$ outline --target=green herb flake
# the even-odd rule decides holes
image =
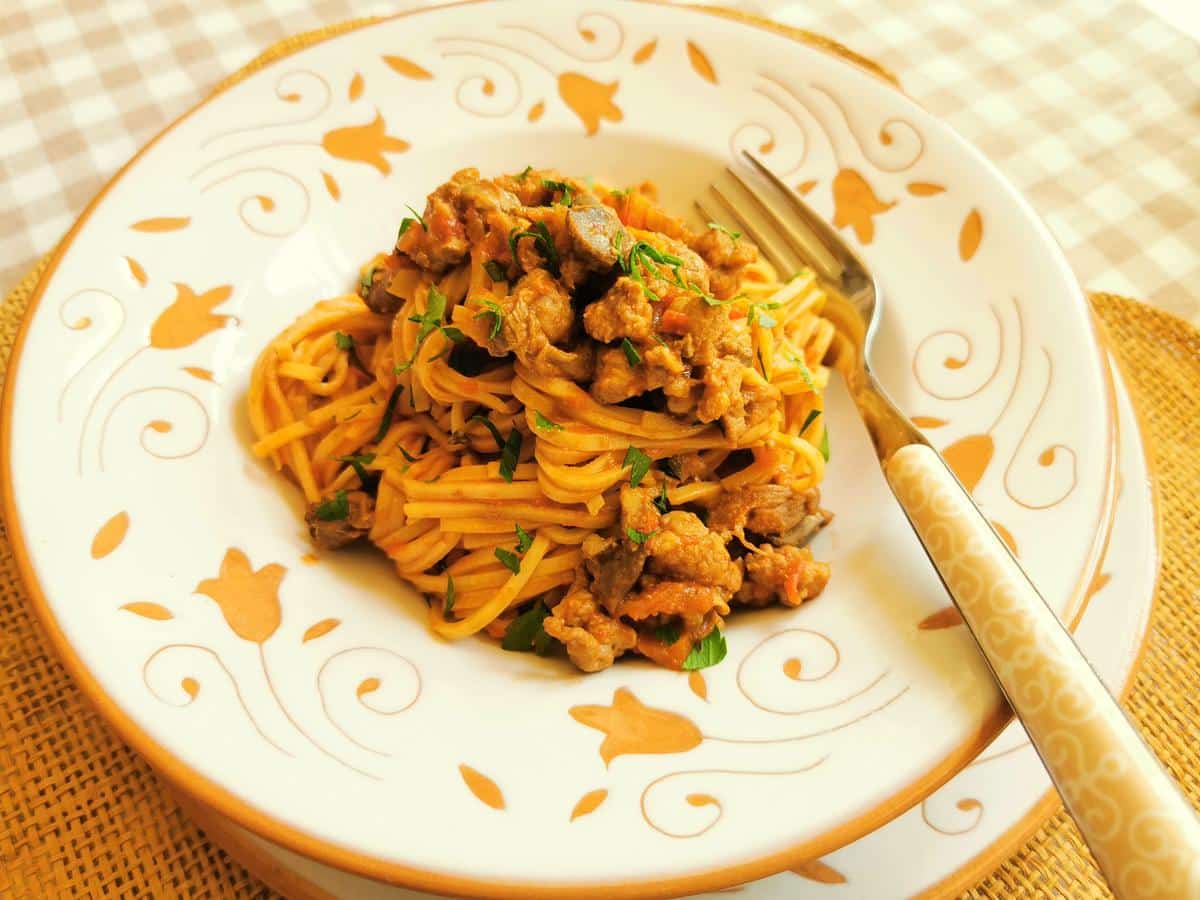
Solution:
[[[799,430],[798,434],[802,436],[807,431],[809,427],[821,414],[821,410],[817,409],[813,409],[807,415]]]
[[[452,343],[461,343],[466,340],[465,334],[458,328],[454,326],[443,326],[441,329],[442,334]]]
[[[631,469],[630,482],[631,486],[637,487],[647,474],[652,463],[651,457],[636,447],[629,446],[622,465]]]
[[[354,346],[354,338],[339,331],[335,333],[335,343],[338,349],[345,351],[353,350]]]
[[[653,501],[653,503],[660,513],[665,515],[670,509],[670,505],[667,493],[666,481],[664,478],[660,483],[660,488],[659,495]]]
[[[371,289],[373,284],[374,273],[377,267],[372,267],[361,275],[359,284],[360,290],[360,295],[365,298]]]
[[[512,483],[517,465],[522,444],[522,437],[519,431],[514,427],[511,431],[502,448],[499,469],[500,476],[507,482]]]
[[[620,346],[631,368],[641,363],[641,356],[634,344],[627,337],[622,339]]]
[[[830,461],[830,456],[829,433],[827,427],[823,432],[821,443],[819,449],[826,462]]]
[[[447,574],[447,581],[446,596],[443,611],[443,615],[448,618],[454,607],[456,596],[456,591],[452,575]]]
[[[517,547],[517,551],[520,555],[526,553],[532,545],[534,539],[532,535],[528,533],[519,523],[515,525],[515,532],[518,540]]]
[[[514,261],[518,260],[517,246],[522,239],[529,238],[534,240],[539,252],[545,260],[547,267],[556,277],[559,273],[559,256],[553,238],[545,222],[535,222],[527,231],[519,231],[515,228],[509,233],[508,242],[510,251]]]
[[[803,358],[794,356],[789,359],[797,366],[801,377],[812,392],[818,392],[813,375]]]
[[[550,420],[539,410],[535,410],[535,420],[536,426],[539,430],[548,431],[563,431],[565,427]]]
[[[727,645],[724,635],[720,630],[712,629],[699,643],[694,645],[682,664],[682,668],[687,671],[703,669],[720,663],[727,656]]]
[[[552,191],[562,192],[562,206],[571,207],[573,202],[573,190],[571,186],[565,182],[547,179],[542,179],[541,186]]]
[[[417,462],[418,458],[409,453],[404,447],[398,444],[396,448],[407,462],[411,464]]]
[[[544,604],[540,601],[516,617],[510,624],[501,643],[503,650],[518,652],[526,652],[533,650],[540,655],[545,655],[552,646],[550,637],[545,633],[543,625],[545,619],[549,614]]]
[[[735,241],[739,239],[743,234],[739,231],[734,231],[725,226],[715,222],[708,222],[707,225],[708,229],[716,230],[725,234]]]
[[[401,234],[405,230],[404,225],[404,221],[409,221],[409,228],[414,221],[419,223],[424,231],[428,233],[429,229],[427,223],[421,213],[420,213],[410,205],[406,204],[407,209],[411,212],[415,218],[411,219],[406,218],[402,223],[401,228]]]
[[[668,645],[673,645],[678,641],[681,635],[681,631],[677,622],[658,626],[655,630],[655,637],[662,643]]]
[[[517,554],[503,548],[495,548],[494,553],[495,557],[507,568],[515,574],[519,574],[521,565],[521,561]]]
[[[503,308],[495,301],[488,299],[481,299],[477,301],[486,308],[477,313],[473,318],[478,319],[491,316],[493,321],[489,333],[489,340],[494,340],[500,335],[503,321]]]
[[[477,413],[467,421],[477,421],[484,425],[490,432],[497,446],[498,450],[504,446],[505,440],[495,425],[486,415]]]
[[[327,522],[345,520],[349,515],[349,505],[346,490],[338,490],[333,498],[326,500],[318,505],[314,511],[315,516],[318,520]]]
[[[643,532],[626,525],[625,534],[632,543],[639,545],[643,544],[647,539],[657,533],[657,531],[647,532]]]
[[[386,404],[381,422],[374,439],[374,443],[378,443],[382,441],[387,434],[391,427],[397,403],[404,388],[404,385],[397,385],[390,394]]]
[[[504,267],[497,260],[488,260],[483,267],[485,271],[493,282],[507,282],[507,274]]]
[[[533,168],[531,165],[527,165],[524,170],[515,176],[517,181],[523,183],[531,172],[532,172]]]
[[[428,291],[426,311],[421,315],[409,315],[408,320],[421,326],[418,332],[417,341],[413,354],[408,361],[395,367],[394,374],[400,374],[412,367],[426,339],[436,330],[440,329],[447,338],[456,343],[464,339],[461,331],[453,326],[443,326],[442,321],[448,300],[435,285],[431,284]]]
[[[361,454],[335,457],[338,460],[347,463],[353,468],[361,484],[366,487],[370,477],[369,473],[366,471],[365,466],[370,465],[376,458],[374,453],[368,453],[366,454]]]

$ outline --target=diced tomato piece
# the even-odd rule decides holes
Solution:
[[[664,332],[677,335],[682,335],[687,334],[690,330],[690,323],[688,317],[684,312],[672,309],[668,309],[662,315],[660,321],[660,329]]]

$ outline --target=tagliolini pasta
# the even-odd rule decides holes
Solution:
[[[487,180],[471,169],[457,173],[401,224],[394,249],[364,265],[357,292],[319,302],[265,348],[254,369],[248,402],[256,455],[268,458],[304,491],[310,532],[323,549],[368,538],[428,600],[430,627],[446,639],[486,633],[508,649],[551,653],[559,644],[579,668],[596,672],[631,651],[668,667],[694,669],[719,662],[725,653],[723,623],[733,608],[802,603],[822,591],[830,572],[804,545],[831,517],[819,506],[819,486],[829,454],[821,397],[830,373],[821,364],[834,330],[821,316],[824,296],[810,271],[782,279],[745,238],[713,222],[696,232],[657,206],[652,185],[616,192],[553,171],[527,170]]]

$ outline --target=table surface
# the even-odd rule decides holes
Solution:
[[[895,71],[910,94],[978,145],[1030,199],[1052,229],[1086,288],[1136,296],[1200,324],[1200,57],[1200,46],[1180,28],[1200,28],[1200,4],[1186,0],[1060,0],[1052,5],[1030,0],[745,0],[725,2],[832,36]],[[282,37],[332,22],[423,6],[428,0],[154,0],[6,0],[0,13],[0,268],[0,286],[7,290],[51,248],[111,175],[151,137],[204,96],[218,80]]]

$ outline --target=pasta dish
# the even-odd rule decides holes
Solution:
[[[304,492],[308,528],[317,546],[331,550],[367,538],[427,598],[430,628],[447,639],[485,633],[510,651],[563,652],[581,670],[597,672],[629,652],[678,670],[717,664],[725,655],[724,622],[734,608],[801,604],[822,592],[831,572],[805,545],[832,517],[819,506],[819,486],[829,454],[822,397],[829,375],[821,363],[834,329],[820,314],[825,297],[811,271],[782,278],[741,235],[714,222],[697,231],[659,207],[651,183],[624,190],[529,167],[519,173],[485,180],[474,168],[459,171],[400,223],[394,248],[364,264],[356,293],[320,301],[264,348],[253,371],[248,400],[257,456],[269,459]]]

